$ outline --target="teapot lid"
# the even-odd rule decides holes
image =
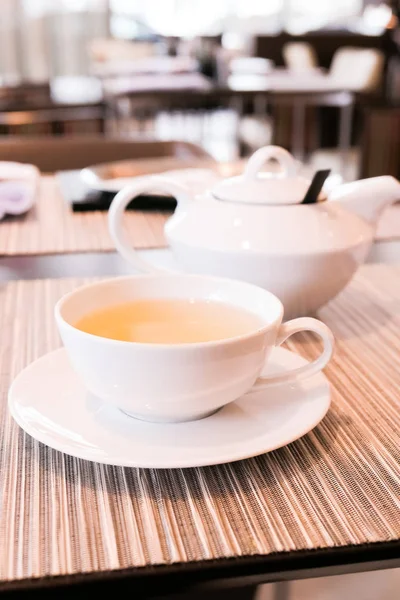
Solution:
[[[276,146],[267,146],[256,151],[249,160],[243,174],[239,176],[229,178],[217,184],[212,190],[212,195],[220,200],[253,204],[284,205],[301,204],[310,184],[308,180],[297,175],[297,164],[293,156],[283,148]],[[259,173],[261,168],[269,159],[276,159],[281,169],[276,172]]]

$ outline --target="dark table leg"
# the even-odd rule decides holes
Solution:
[[[303,102],[295,100],[293,104],[292,147],[292,153],[297,160],[303,161],[305,153],[305,122],[306,114],[305,105]]]
[[[348,162],[349,155],[349,151],[351,146],[351,132],[352,126],[353,104],[348,104],[350,105],[345,105],[340,108],[339,137],[339,146],[341,162],[341,169],[343,178],[346,179],[346,173]]]
[[[282,582],[277,582],[274,586],[274,592],[273,599],[276,600],[289,600],[289,593],[290,595],[289,588],[290,582],[288,581],[280,581]]]
[[[210,590],[199,592],[189,592],[173,595],[168,595],[166,598],[160,597],[153,598],[152,600],[169,600],[255,600],[256,592],[258,586],[248,586],[246,587]],[[286,597],[278,597],[273,600],[286,600]]]

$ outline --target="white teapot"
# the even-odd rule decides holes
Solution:
[[[392,176],[382,176],[340,185],[331,192],[328,197],[321,195],[315,204],[300,204],[311,182],[297,175],[297,163],[287,150],[270,145],[259,150],[250,158],[242,175],[223,180],[205,193],[194,197],[190,190],[170,180],[159,177],[144,178],[119,192],[112,202],[109,213],[109,223],[111,235],[119,252],[138,270],[154,273],[161,270],[142,259],[132,246],[123,229],[123,210],[136,196],[151,191],[169,193],[177,199],[177,209],[165,226],[165,233],[178,265],[188,272],[215,275],[244,280],[265,288],[279,297],[284,305],[286,318],[313,313],[337,294],[348,283],[358,267],[366,258],[373,240],[378,218],[385,206],[400,199],[400,183]],[[261,168],[272,158],[277,160],[281,171],[270,173],[260,173]]]

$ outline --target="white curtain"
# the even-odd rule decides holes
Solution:
[[[88,73],[87,44],[94,37],[103,37],[108,35],[108,0],[0,0],[0,81],[28,80],[35,81],[43,81],[55,75],[76,75]]]

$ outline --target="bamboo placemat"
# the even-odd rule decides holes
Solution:
[[[110,467],[71,458],[37,443],[15,425],[6,408],[7,388],[17,373],[31,361],[59,345],[53,318],[53,305],[59,297],[82,282],[77,280],[52,280],[7,283],[0,290],[0,454],[1,491],[0,502],[0,579],[7,580],[206,559],[353,545],[399,539],[400,535],[400,268],[373,265],[363,268],[348,288],[319,314],[337,335],[336,355],[326,371],[333,388],[333,404],[327,416],[315,430],[289,446],[260,457],[231,464],[198,469],[160,471]],[[316,355],[317,347],[311,336],[306,334],[289,346],[310,358]]]
[[[63,198],[55,177],[51,176],[42,176],[36,206],[24,216],[3,220],[0,224],[0,256],[36,255],[66,253],[113,251],[115,247],[109,235],[107,221],[107,212],[101,211],[82,213],[74,213]],[[158,212],[126,211],[124,222],[133,245],[138,248],[157,248],[164,247],[166,243],[163,232],[165,222],[169,215],[164,213]]]

